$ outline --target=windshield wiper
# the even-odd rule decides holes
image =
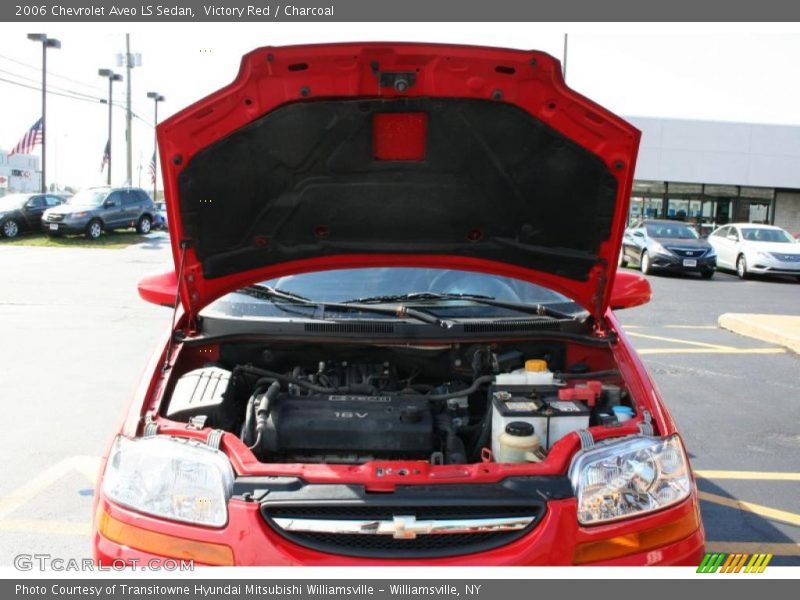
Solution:
[[[366,312],[394,316],[398,318],[410,318],[421,322],[435,325],[447,329],[453,327],[453,322],[445,320],[423,310],[408,307],[402,304],[390,305],[385,306],[368,303],[349,302],[345,303],[314,301],[297,294],[262,284],[257,284],[241,288],[238,292],[251,296],[272,301],[281,300],[297,305],[319,308],[324,312],[327,308],[339,311]]]
[[[492,296],[478,294],[460,293],[440,293],[424,291],[426,292],[413,292],[405,294],[365,297],[346,301],[342,303],[348,305],[352,303],[366,304],[400,302],[405,302],[421,300],[465,300],[484,305],[518,311],[523,313],[549,317],[558,319],[579,320],[575,315],[558,310],[541,303],[531,304],[498,300]]]

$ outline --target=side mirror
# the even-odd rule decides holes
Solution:
[[[110,199],[106,199],[103,203],[103,207],[105,208],[109,208],[114,206],[114,201]]]
[[[150,274],[143,277],[138,284],[138,292],[141,298],[146,301],[161,306],[174,307],[177,291],[177,276],[174,270]]]
[[[615,310],[630,308],[646,304],[651,300],[652,290],[648,280],[642,275],[630,272],[617,271],[612,288],[610,303],[610,309]]]
[[[641,231],[634,231],[633,234],[636,237],[640,238],[644,238],[645,237],[643,232]]]
[[[737,242],[739,241],[737,236],[733,234],[730,234],[726,236],[728,240],[732,241]]]

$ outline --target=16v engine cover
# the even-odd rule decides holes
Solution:
[[[380,456],[425,458],[433,451],[433,417],[427,400],[423,396],[405,395],[362,396],[356,395],[316,395],[301,397],[280,395],[271,409],[267,432],[266,444],[268,451],[284,453],[300,451],[305,454],[312,452],[347,452]]]

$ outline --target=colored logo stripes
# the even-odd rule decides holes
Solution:
[[[769,563],[773,557],[773,554],[754,554],[750,555],[745,553],[739,554],[711,553],[707,553],[696,571],[700,573],[739,573],[740,571],[746,573],[763,573]]]

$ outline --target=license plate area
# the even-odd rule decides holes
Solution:
[[[52,223],[50,224],[49,225],[49,229],[53,231],[58,230],[58,224]]]
[[[697,265],[697,260],[695,259],[683,259],[683,266],[686,267],[696,267]]]

